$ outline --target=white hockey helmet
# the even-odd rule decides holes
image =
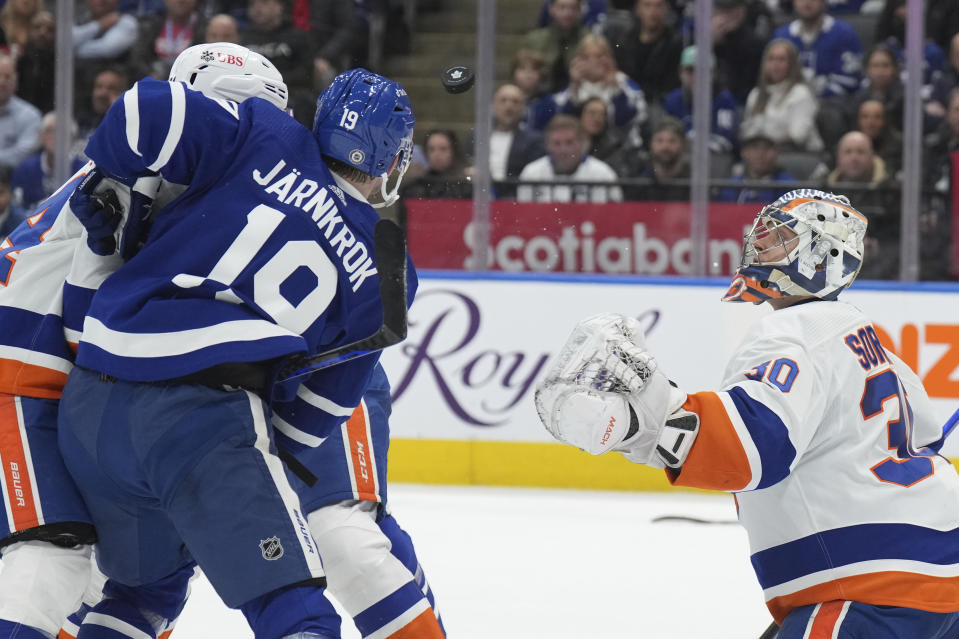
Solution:
[[[283,110],[287,109],[288,91],[281,74],[269,60],[245,47],[232,43],[221,42],[194,45],[181,52],[172,65],[169,82],[184,82],[188,88],[199,91],[212,98],[220,98],[240,102],[250,97],[259,97],[267,100]]]
[[[787,193],[760,211],[745,239],[740,265],[722,301],[760,303],[769,299],[791,296],[812,296],[827,300],[836,299],[840,292],[851,284],[858,274],[862,264],[867,218],[853,207],[845,196],[826,193],[815,189],[799,189]],[[764,259],[764,254],[773,252],[771,248],[777,249],[777,257]],[[764,250],[755,245],[758,238],[764,238]],[[793,233],[783,233],[782,228],[790,228]]]

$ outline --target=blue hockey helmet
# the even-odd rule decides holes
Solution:
[[[867,220],[845,197],[813,189],[798,189],[785,194],[761,210],[745,238],[741,261],[729,289],[723,297],[723,301],[760,303],[770,299],[791,296],[811,296],[826,300],[836,299],[840,292],[850,285],[859,273],[862,263]]]
[[[400,84],[362,68],[358,68],[339,74],[325,91],[318,97],[313,129],[322,153],[374,177],[382,177],[381,192],[384,201],[373,205],[377,208],[391,204],[397,200],[400,183],[409,165],[412,154],[412,137],[415,119],[406,91]],[[391,191],[387,192],[388,176],[397,159],[397,179]]]

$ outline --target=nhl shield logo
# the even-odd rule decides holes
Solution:
[[[278,537],[274,536],[264,540],[261,540],[259,544],[263,558],[269,561],[277,560],[283,556],[284,550]]]

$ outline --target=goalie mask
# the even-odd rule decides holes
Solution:
[[[766,300],[791,296],[812,296],[825,300],[836,299],[840,292],[853,282],[862,265],[866,218],[850,204],[846,197],[811,189],[798,189],[784,195],[761,210],[745,238],[740,266],[722,301],[760,303]]]
[[[263,98],[283,110],[287,109],[288,93],[281,74],[271,62],[261,55],[237,44],[220,42],[196,45],[188,48],[181,52],[172,66],[169,78],[170,82],[184,82],[188,88],[201,92],[208,97],[225,99],[242,103],[246,98],[255,97]]]
[[[381,201],[371,205],[377,208],[390,205],[398,199],[400,184],[412,157],[412,138],[415,119],[406,91],[400,84],[362,68],[358,68],[340,74],[318,98],[313,130],[323,154],[374,177],[381,177]],[[388,178],[395,165],[397,176],[392,188],[388,190]]]

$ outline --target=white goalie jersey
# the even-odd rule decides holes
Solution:
[[[937,454],[946,433],[935,418],[920,380],[900,359],[883,348],[870,321],[857,308],[839,301],[812,301],[767,314],[729,362],[720,391],[690,394],[684,407],[700,415],[701,430],[679,474],[667,471],[673,484],[735,492],[741,521],[749,535],[752,562],[770,610],[779,623],[794,607],[837,599],[942,612],[959,611],[959,476],[948,460]]]

